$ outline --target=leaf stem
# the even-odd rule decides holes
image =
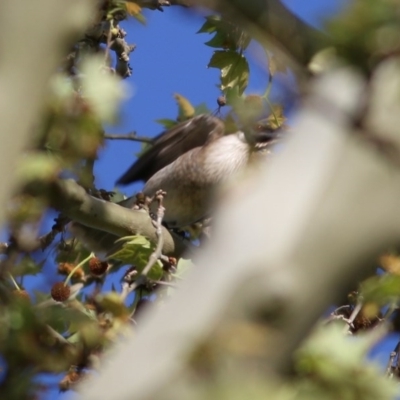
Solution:
[[[74,273],[80,268],[88,261],[92,258],[94,257],[94,253],[92,251],[89,256],[82,261],[73,268],[67,277],[64,283],[64,284],[66,287],[69,283]]]
[[[10,280],[11,280],[15,287],[18,291],[21,291],[21,289],[14,278],[10,272],[8,272]]]

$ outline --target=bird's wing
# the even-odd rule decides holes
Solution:
[[[158,171],[175,160],[183,154],[192,149],[203,145],[224,135],[224,123],[219,119],[210,115],[202,114],[191,119],[180,123],[156,137],[153,141],[152,147],[141,156],[118,180],[116,184],[127,184],[141,180],[146,181]]]

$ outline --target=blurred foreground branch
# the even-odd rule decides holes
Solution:
[[[0,148],[0,169],[2,173],[0,202],[2,206],[10,194],[13,183],[13,174],[22,150],[28,143],[30,131],[38,119],[47,89],[47,82],[51,74],[59,64],[62,57],[68,47],[84,30],[93,14],[95,3],[90,1],[84,2],[74,0],[66,2],[61,0],[40,0],[33,2],[27,2],[23,0],[5,0],[0,3],[0,24],[1,28],[0,43],[1,62],[0,69],[0,82],[1,87],[0,98],[0,131],[2,135],[2,144]],[[4,207],[0,207],[0,221],[4,220]]]
[[[400,219],[398,215],[400,192],[400,168],[372,145],[354,132],[351,117],[357,113],[364,87],[360,77],[346,69],[328,74],[318,82],[308,103],[300,113],[296,132],[287,143],[285,148],[252,183],[241,186],[231,195],[218,216],[213,239],[193,270],[169,304],[159,310],[151,310],[144,314],[134,339],[122,344],[119,349],[104,365],[99,377],[84,386],[83,399],[88,400],[112,396],[115,400],[185,398],[196,389],[187,363],[197,345],[214,336],[222,324],[242,318],[253,318],[266,324],[262,346],[256,354],[262,354],[262,361],[256,364],[265,378],[285,374],[290,367],[293,353],[327,307],[336,301],[361,277],[369,272],[369,268],[378,253],[400,240]]]

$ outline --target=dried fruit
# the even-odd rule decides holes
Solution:
[[[217,103],[219,107],[222,107],[226,105],[226,100],[225,96],[219,96],[217,99]]]
[[[75,267],[76,265],[71,263],[63,262],[64,263],[59,263],[58,267],[58,271],[60,274],[68,276],[72,271]],[[72,276],[72,278],[76,279],[81,280],[84,278],[85,274],[82,268],[78,268],[80,269],[75,270]]]
[[[67,301],[71,293],[71,290],[69,286],[66,286],[63,282],[59,282],[54,284],[51,290],[51,296],[55,301],[62,302]]]
[[[107,271],[108,267],[108,263],[105,261],[103,261],[96,257],[94,257],[90,259],[89,264],[89,268],[91,273],[96,276],[100,276],[104,274]]]

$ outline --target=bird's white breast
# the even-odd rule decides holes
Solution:
[[[245,140],[242,132],[238,132],[238,133],[225,136],[203,148],[204,154],[204,163],[203,165],[204,173],[217,181],[223,181],[230,178],[234,174],[246,166],[248,162],[250,154],[250,147]]]

